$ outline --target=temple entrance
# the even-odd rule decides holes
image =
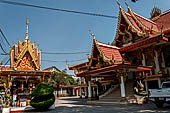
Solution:
[[[29,105],[29,100],[30,102],[31,97],[30,95],[32,91],[40,82],[41,81],[37,78],[31,78],[17,77],[12,80],[11,93],[12,103],[11,101],[12,106],[20,106],[20,107]]]

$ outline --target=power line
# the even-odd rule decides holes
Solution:
[[[63,53],[65,52],[61,53],[56,53],[46,52],[42,52],[42,54],[58,54],[56,55],[63,54],[83,54],[87,53],[86,54],[90,52],[67,52]]]
[[[62,55],[65,54],[63,55],[76,54],[86,54],[84,53],[88,54],[90,52],[67,52],[63,53],[65,52],[61,53],[57,53],[45,52],[40,52],[43,54],[56,55],[54,54],[58,55]],[[11,55],[8,53],[0,53],[2,55]],[[0,44],[0,46],[1,46],[1,45]]]
[[[83,59],[75,60],[69,60],[61,61],[49,60],[43,60],[41,61],[50,62],[75,62],[80,61],[87,60],[87,58]]]
[[[97,16],[109,18],[119,18],[115,16],[114,16],[99,14],[92,13],[77,11],[73,10],[69,10],[57,8],[53,8],[37,5],[28,4],[17,2],[8,1],[4,0],[0,0],[0,3],[3,3],[13,5],[23,6],[37,8],[42,9],[46,9],[50,10],[63,12],[72,13],[86,15],[93,16]]]
[[[11,48],[11,46],[6,37],[2,31],[0,27],[0,31],[5,40],[10,48]]]
[[[1,43],[0,42],[0,47],[5,54],[6,52],[4,48],[3,48]]]

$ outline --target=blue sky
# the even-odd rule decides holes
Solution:
[[[37,43],[36,44],[40,43],[39,48],[41,48],[43,52],[57,52],[55,53],[64,52],[82,52],[86,51],[91,53],[92,43],[92,38],[87,30],[91,29],[93,33],[95,33],[97,40],[107,43],[111,43],[114,39],[117,26],[118,19],[114,19],[99,17],[82,15],[78,14],[69,13],[53,11],[49,10],[10,5],[0,3],[0,27],[3,31],[12,46],[14,41],[16,44],[18,39],[22,41],[25,39],[26,27],[26,18],[29,17],[29,38],[33,43],[36,39]],[[13,1],[31,4],[45,6],[49,7],[65,9],[72,10],[102,14],[114,16],[118,16],[119,12],[119,8],[115,0],[10,0]],[[140,0],[133,4],[130,0],[127,1],[132,10],[139,14],[148,18],[150,17],[150,12],[152,8],[156,5],[164,11],[168,10],[170,5],[170,0]],[[58,61],[86,59],[87,55],[86,54],[74,55],[48,55],[42,54],[42,60],[53,60]],[[51,66],[55,66],[62,70],[67,67],[65,62],[48,62],[42,61],[42,69]],[[124,0],[119,0],[123,8],[126,10],[128,9],[124,3]],[[78,64],[87,60],[75,62],[67,62],[71,65]],[[72,70],[67,73],[73,74]],[[5,47],[8,51],[7,47]],[[2,59],[1,55],[0,59]]]

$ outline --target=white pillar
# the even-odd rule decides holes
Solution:
[[[160,89],[161,87],[161,80],[162,79],[158,78],[158,85]]]
[[[143,60],[142,61],[142,65],[145,66],[146,66],[145,57],[144,53],[142,53]]]
[[[87,87],[84,88],[85,92],[85,98],[87,95]]]
[[[107,88],[105,84],[104,86],[104,90],[108,89]]]
[[[79,89],[79,96],[82,97],[82,93],[81,84],[82,78],[80,78],[79,81],[80,88]]]
[[[98,96],[99,96],[98,87],[97,85],[97,93],[96,91],[97,95]]]
[[[96,94],[97,92],[97,96],[99,96],[98,91],[98,84],[96,88],[97,90]],[[96,81],[98,81],[98,78],[96,76]]]
[[[92,97],[91,92],[91,81],[88,81],[88,98],[91,98]]]
[[[124,78],[121,74],[121,85],[120,83],[121,91],[121,97],[125,97],[125,87],[124,82]]]
[[[81,98],[82,94],[82,89],[80,85],[79,91],[79,95]]]
[[[73,96],[75,96],[75,89],[73,87]]]
[[[93,95],[92,93],[93,96],[94,98],[96,94],[95,89],[96,88],[92,87],[93,92],[92,90]]]
[[[60,93],[61,91],[61,95],[63,91],[62,92],[62,87]]]
[[[155,71],[156,75],[160,70],[158,58],[158,54],[156,50],[155,51],[155,60],[154,58],[155,62],[156,70],[155,68],[156,73]]]

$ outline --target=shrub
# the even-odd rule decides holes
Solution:
[[[33,98],[30,103],[31,106],[38,110],[47,110],[53,103],[54,105],[55,99],[53,92],[55,90],[50,86],[46,84],[42,83],[40,84],[32,91],[31,95]]]

